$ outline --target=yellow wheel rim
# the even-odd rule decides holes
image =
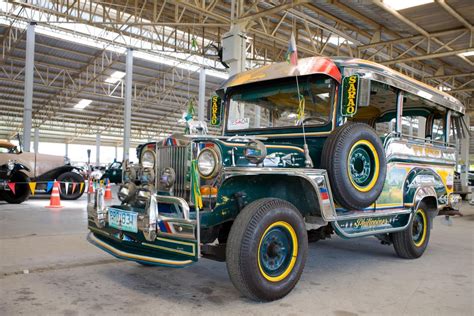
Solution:
[[[352,146],[347,159],[347,171],[348,177],[353,185],[358,191],[363,192],[367,192],[371,190],[375,185],[379,177],[379,172],[380,164],[379,157],[375,148],[372,143],[367,140],[359,140]],[[371,180],[365,185],[360,185],[356,182],[355,178],[355,174],[353,166],[353,162],[350,161],[354,159],[354,155],[356,150],[361,150],[367,154],[371,154],[374,160],[370,162],[364,162],[370,164],[373,169],[371,172],[372,174]]]
[[[298,253],[298,240],[295,231],[291,225],[284,221],[278,221],[267,227],[260,240],[258,250],[258,265],[261,275],[267,280],[271,282],[278,282],[286,278],[294,268]],[[271,259],[267,253],[271,250],[276,253]]]
[[[414,245],[417,247],[421,247],[424,243],[426,239],[427,231],[427,217],[425,211],[421,209],[418,209],[415,213],[415,217],[413,221],[413,229],[412,229]]]

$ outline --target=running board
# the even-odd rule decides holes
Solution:
[[[335,221],[331,223],[335,231],[340,237],[347,238],[352,238],[372,235],[390,233],[403,230],[407,228],[411,221],[412,215],[412,209],[404,209],[402,210],[397,210],[386,212],[362,212],[352,215],[338,216]]]

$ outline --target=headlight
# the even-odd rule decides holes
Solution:
[[[197,164],[199,173],[201,177],[208,179],[214,177],[217,173],[219,169],[219,157],[218,153],[214,150],[209,148],[204,148],[199,154],[197,160]]]
[[[155,155],[153,151],[147,150],[142,155],[142,166],[145,168],[149,168],[153,169],[155,164]]]
[[[8,170],[12,171],[14,169],[15,165],[14,161],[13,160],[9,160],[7,166],[8,166]]]

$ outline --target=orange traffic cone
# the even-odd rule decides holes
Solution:
[[[88,194],[92,194],[94,190],[93,187],[93,182],[91,178],[89,178],[88,183]]]
[[[104,200],[111,200],[113,199],[111,189],[111,185],[109,179],[104,180],[106,181],[106,188],[104,196]]]
[[[61,206],[60,201],[59,187],[59,183],[56,181],[54,181],[54,185],[52,191],[50,201],[50,205],[48,206],[45,207],[47,208],[61,208],[64,206]]]

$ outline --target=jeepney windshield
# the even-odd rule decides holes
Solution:
[[[325,125],[330,122],[331,104],[333,97],[335,84],[333,80],[328,78],[319,78],[312,76],[298,77],[299,93],[304,100],[304,116],[300,115],[302,105],[298,97],[298,89],[295,76],[282,81],[259,83],[258,85],[252,86],[237,87],[231,94],[229,102],[227,120],[227,131],[254,130],[272,128],[292,127],[301,125],[304,120],[305,125],[312,126]]]

